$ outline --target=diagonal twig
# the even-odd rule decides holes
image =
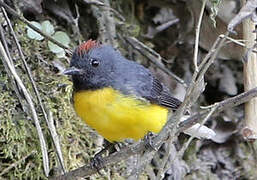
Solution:
[[[9,79],[10,79],[11,83],[12,86],[14,90],[19,102],[21,106],[23,111],[26,112],[26,107],[24,106],[26,106],[24,101],[24,97],[23,99],[22,96],[19,90],[19,88],[9,69],[8,66],[4,60],[3,63],[3,64],[6,71]],[[7,55],[8,56],[10,60],[12,65],[13,65],[13,60],[10,55],[9,50],[5,37],[2,25],[0,25],[0,30],[1,38],[4,48],[6,49]]]
[[[59,161],[60,162],[63,173],[65,172],[64,164],[61,156],[62,156],[59,150],[57,150],[57,147],[60,146],[59,143],[59,141],[54,141],[59,139],[54,138],[52,133],[54,126],[53,128],[50,124],[50,120],[48,118],[44,105],[43,105],[41,97],[36,85],[36,84],[32,76],[31,70],[30,69],[25,59],[25,57],[22,51],[22,49],[19,42],[13,29],[10,21],[8,17],[4,8],[2,6],[2,11],[7,22],[8,26],[11,31],[9,32],[11,33],[13,37],[19,53],[21,59],[27,73],[31,83],[36,96],[38,102],[42,112],[45,120],[50,131],[52,136],[52,139],[54,143]],[[49,127],[51,126],[52,128]]]
[[[43,159],[43,164],[45,175],[48,176],[49,174],[49,161],[46,144],[42,130],[42,129],[39,122],[37,114],[35,109],[34,104],[30,95],[23,83],[21,79],[17,73],[15,69],[11,63],[3,46],[2,42],[0,42],[0,53],[2,57],[2,61],[5,61],[10,71],[15,79],[17,83],[24,95],[29,105],[31,111],[32,117],[34,121],[36,127],[40,142]]]
[[[19,160],[13,163],[9,166],[1,171],[0,173],[0,177],[7,173],[8,173],[9,170],[16,167],[17,166],[25,160],[30,156],[36,153],[36,152],[34,149],[32,152],[27,155],[23,157]]]
[[[198,71],[198,67],[197,63],[198,57],[197,59],[198,55],[199,43],[200,30],[202,22],[202,19],[205,7],[207,0],[203,0],[202,3],[202,5],[198,21],[198,23],[196,27],[195,43],[194,50],[194,56],[193,60],[195,68],[195,71]]]

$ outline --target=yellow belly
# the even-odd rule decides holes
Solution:
[[[97,131],[101,135],[106,139],[111,142],[116,141],[118,142],[128,138],[131,138],[135,140],[138,140],[142,138],[149,132],[158,133],[162,128],[166,122],[168,117],[168,109],[157,105],[153,105],[147,102],[131,97],[125,96],[116,91],[111,88],[105,88],[100,90],[92,91],[82,91],[74,93],[74,106],[77,113],[89,126]]]

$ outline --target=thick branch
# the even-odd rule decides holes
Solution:
[[[246,50],[245,48],[245,52],[246,56],[244,60],[244,86],[246,92],[256,86],[257,82],[257,57],[255,53],[252,53],[252,50]],[[255,98],[245,104],[245,127],[247,131],[251,131],[251,133],[246,133],[250,135],[249,136],[244,138],[251,139],[257,139],[257,98]],[[252,49],[256,48],[255,47],[256,33],[254,33],[255,29],[255,23],[250,20],[251,19],[246,19],[243,23],[243,36],[246,41],[246,47]],[[256,7],[256,3],[257,1],[247,1],[250,2],[255,2],[255,6],[254,7]],[[242,2],[246,3],[246,0]],[[253,11],[255,11],[255,8],[254,9]]]

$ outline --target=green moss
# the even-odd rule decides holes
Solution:
[[[53,70],[51,62],[55,57],[50,53],[44,41],[33,41],[26,38],[25,26],[22,24],[16,24],[15,29],[21,44],[33,77],[35,81],[42,100],[47,111],[52,112],[58,134],[59,134],[65,165],[68,170],[74,169],[88,163],[90,158],[92,157],[96,150],[93,144],[91,136],[89,135],[92,131],[77,117],[70,102],[72,91],[72,84],[67,78],[56,74]],[[0,62],[0,115],[0,178],[13,179],[25,179],[29,177],[31,179],[46,179],[43,169],[41,149],[37,132],[32,117],[31,118],[29,107],[24,100],[27,113],[23,111],[2,64]],[[57,167],[58,164],[53,144],[46,123],[44,119],[29,79],[20,59],[18,54],[14,54],[16,69],[33,99],[34,103],[45,138],[47,145],[50,164],[50,169]]]
[[[1,139],[0,144],[0,172],[2,172],[1,177],[9,179],[22,179],[26,176],[31,177],[39,177],[43,178],[41,171],[41,159],[40,146],[38,140],[36,131],[32,121],[28,119],[24,113],[17,107],[18,103],[14,94],[12,90],[8,89],[8,90],[1,93],[0,102],[1,113],[0,120],[0,135]],[[40,153],[34,153],[23,161],[17,164],[16,163],[21,159],[26,156],[30,155],[33,150]],[[16,164],[15,166],[7,171],[3,171],[8,167],[13,165]],[[28,172],[24,170],[29,169]]]

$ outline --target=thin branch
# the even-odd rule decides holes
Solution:
[[[173,19],[156,27],[157,32],[160,32],[165,30],[171,26],[171,25],[176,24],[179,22],[179,18],[174,18],[176,19]]]
[[[205,7],[207,0],[203,0],[202,3],[202,5],[199,17],[198,23],[196,27],[195,43],[194,50],[194,58],[193,60],[195,68],[195,71],[198,71],[198,67],[197,63],[198,57],[197,59],[198,55],[199,43],[200,30],[202,22],[202,19]]]
[[[26,107],[24,106],[26,106],[24,101],[25,101],[20,92],[16,82],[11,73],[8,67],[8,66],[4,60],[3,63],[3,64],[6,71],[9,79],[10,79],[11,83],[12,86],[15,92],[19,102],[21,106],[23,111],[26,112]],[[5,49],[6,49],[7,54],[10,60],[12,65],[13,65],[13,60],[10,55],[9,50],[5,37],[2,25],[0,25],[0,29],[1,39]]]
[[[226,36],[223,37],[230,41],[234,43],[247,49],[247,50],[251,50],[252,52],[257,53],[257,50],[256,49],[252,49],[247,47],[245,47],[247,46],[243,43],[239,41],[243,41],[246,42],[248,40],[240,40],[234,39],[230,37]]]
[[[131,146],[127,147],[126,147],[118,152],[111,154],[108,156],[103,158],[102,161],[105,167],[115,164],[122,161],[126,160],[133,155],[141,153],[145,148],[145,143],[143,142],[139,142],[141,143],[136,143]],[[90,164],[84,166],[69,172],[63,175],[56,177],[52,177],[49,179],[56,180],[66,180],[73,179],[79,177],[83,177],[92,175],[98,172],[98,170],[90,165]],[[102,169],[101,167],[99,170]]]
[[[49,109],[48,114],[48,120],[47,124],[52,138],[52,142],[53,141],[57,156],[59,162],[63,173],[66,173],[65,166],[62,153],[60,143],[59,137],[56,130],[53,119],[52,113]]]
[[[23,83],[16,71],[14,67],[12,65],[3,46],[2,42],[0,42],[0,53],[2,57],[2,61],[5,61],[10,71],[14,77],[18,85],[22,91],[29,105],[31,111],[32,117],[34,121],[36,127],[40,142],[43,159],[43,165],[46,177],[49,173],[49,162],[46,144],[42,130],[39,122],[37,114],[35,109],[34,104],[30,95]]]
[[[19,160],[11,164],[11,165],[1,171],[3,172],[0,173],[0,177],[7,173],[8,173],[8,171],[12,169],[13,168],[14,168],[20,164],[21,162],[22,164],[22,161],[26,160],[28,157],[36,153],[36,152],[34,149],[33,151]]]
[[[243,69],[244,85],[244,90],[246,91],[251,89],[255,87],[257,83],[257,56],[254,52],[253,54],[251,50],[256,48],[256,37],[257,39],[256,30],[256,23],[250,20],[251,19],[246,19],[243,23],[243,38],[248,41],[245,42],[246,46],[246,47],[250,48],[250,50],[244,49],[245,56],[243,61],[244,65]],[[252,132],[250,133],[243,133],[243,135],[250,135],[243,138],[247,139],[252,140],[257,138],[257,112],[256,114],[257,108],[256,110],[257,104],[257,98],[255,98],[245,104],[244,123],[245,128],[244,126],[243,132],[250,131]],[[237,23],[241,22],[248,13],[251,13],[251,16],[256,15],[257,0],[253,0],[249,1],[245,0],[242,0],[243,7],[240,11],[238,15],[236,17],[238,18],[233,18],[232,23],[232,29]],[[246,131],[244,130],[247,129]]]
[[[194,74],[193,74],[191,82],[189,87],[187,90],[186,97],[187,97],[182,104],[184,109],[185,107],[183,104],[187,104],[192,105],[198,98],[201,92],[200,91],[199,87],[202,88],[201,85],[202,82],[203,84],[204,75],[208,69],[209,67],[214,61],[220,49],[223,45],[225,41],[224,35],[222,35],[217,38],[207,55],[204,58],[198,67],[198,71],[195,70]],[[225,34],[228,35],[228,32]]]
[[[240,10],[238,14],[231,20],[230,21],[227,27],[228,31],[230,32],[237,33],[234,30],[234,28],[244,20],[247,18],[252,17],[255,15],[256,11],[257,4],[257,0],[253,0],[249,1],[242,1],[243,6]]]
[[[217,108],[214,114],[216,114],[227,109],[235,107],[249,101],[250,100],[255,97],[257,97],[257,87],[250,90],[233,97],[227,99],[220,102],[217,102],[213,105],[210,106],[217,106]],[[190,117],[186,120],[182,122],[180,122],[179,126],[180,128],[178,132],[177,132],[178,134],[182,132],[186,129],[194,125],[195,124],[201,119],[208,114],[208,110],[204,110]]]
[[[2,6],[1,10],[2,9],[4,16],[6,20],[11,33],[13,37],[19,53],[21,59],[27,73],[31,83],[34,91],[36,95],[37,99],[45,120],[48,126],[50,132],[52,136],[52,139],[54,143],[59,161],[61,165],[63,173],[65,172],[65,170],[62,158],[62,154],[60,153],[60,149],[56,149],[58,148],[59,141],[54,141],[57,140],[54,136],[53,128],[50,123],[50,120],[49,120],[41,98],[40,94],[38,90],[35,82],[32,76],[31,71],[25,59],[25,57],[22,51],[22,49],[19,42],[13,29],[10,21],[8,17],[4,8]]]
[[[173,142],[171,138],[171,137],[170,135],[167,141],[168,147],[166,149],[164,156],[161,161],[161,163],[158,167],[158,173],[156,179],[162,179],[162,177],[166,171],[168,161],[170,156],[171,150],[171,146]],[[175,155],[174,158],[171,163],[173,163],[176,157]],[[170,168],[169,166],[168,168]]]
[[[218,107],[218,105],[216,104],[214,104],[209,112],[201,123],[200,125],[194,133],[195,134],[192,134],[190,138],[187,141],[182,147],[177,154],[174,159],[176,158],[177,155],[180,158],[182,158],[184,154],[184,153],[189,146],[192,140],[196,137],[195,135],[200,129],[215,112]]]

